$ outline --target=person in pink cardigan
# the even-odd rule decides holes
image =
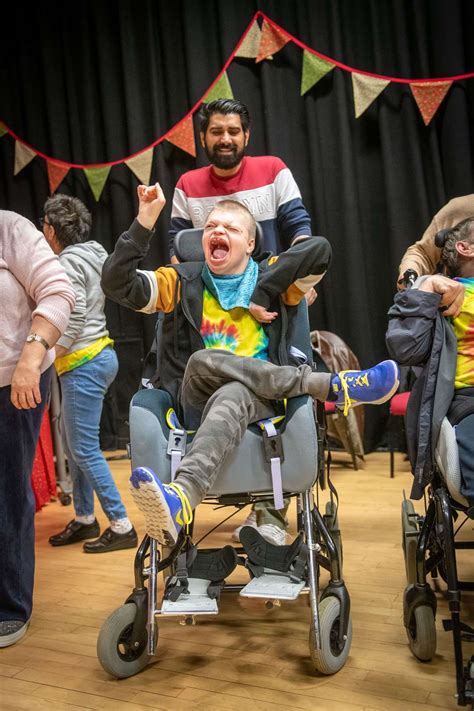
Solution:
[[[34,525],[35,503],[30,479],[43,411],[48,394],[52,366],[55,356],[54,345],[65,330],[75,302],[74,291],[64,270],[43,236],[29,220],[14,212],[0,210],[0,503],[0,648],[13,644],[24,636],[31,616],[34,573]]]

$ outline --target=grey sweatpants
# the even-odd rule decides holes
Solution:
[[[310,366],[280,366],[254,358],[237,356],[225,350],[208,349],[195,352],[188,361],[180,393],[180,399],[187,428],[197,429],[192,445],[177,469],[175,482],[181,485],[194,509],[199,504],[213,485],[228,455],[240,442],[249,424],[275,415],[274,401],[306,394],[323,401],[327,399],[331,375],[327,373],[313,373]]]

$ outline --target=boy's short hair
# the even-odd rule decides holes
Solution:
[[[442,243],[441,261],[445,267],[448,274],[453,277],[458,275],[462,259],[456,249],[456,243],[460,241],[466,241],[474,244],[474,216],[464,219],[449,230],[443,230]]]
[[[256,222],[254,217],[248,208],[243,203],[230,199],[222,199],[217,202],[210,212],[209,215],[216,209],[223,209],[237,212],[241,214],[245,219],[249,237],[249,239],[256,239]]]
[[[234,99],[215,99],[217,100],[202,104],[198,115],[200,132],[205,134],[207,130],[211,116],[216,113],[225,115],[232,114],[237,114],[240,116],[243,132],[249,131],[250,119],[249,111],[243,103]]]
[[[44,213],[55,230],[56,238],[60,245],[63,249],[71,245],[86,241],[89,235],[92,223],[91,214],[83,203],[77,198],[61,194],[57,194],[47,199],[44,206]]]

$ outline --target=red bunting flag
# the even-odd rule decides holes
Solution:
[[[424,121],[425,125],[429,124],[447,93],[453,81],[439,81],[437,82],[428,82],[410,83],[410,87]]]
[[[196,152],[193,123],[192,114],[189,114],[184,120],[179,123],[175,129],[166,136],[166,140],[181,149],[195,157],[196,157]]]
[[[265,19],[262,24],[262,28],[259,51],[255,61],[257,63],[265,59],[279,51],[290,41],[290,36],[270,23]]]
[[[47,163],[47,169],[50,191],[50,195],[55,194],[54,193],[69,171],[69,166],[63,163],[59,163],[54,161],[48,160]]]

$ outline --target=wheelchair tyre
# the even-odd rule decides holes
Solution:
[[[117,678],[125,678],[133,676],[142,670],[149,662],[151,658],[147,653],[147,644],[146,633],[143,641],[137,649],[131,648],[129,641],[136,612],[136,606],[132,603],[127,603],[115,610],[105,621],[101,628],[97,643],[97,653],[99,661],[106,672]],[[156,625],[155,646],[158,638],[158,629]]]
[[[402,544],[404,556],[406,572],[406,576],[408,584],[416,584],[416,553],[419,531],[417,522],[414,519],[415,510],[412,501],[405,499],[402,503],[402,511],[401,515],[402,529]]]
[[[337,516],[337,507],[334,501],[327,501],[324,514],[323,519],[330,533],[338,552],[341,569],[343,564],[343,552],[342,539]]]
[[[314,624],[310,628],[309,642],[311,658],[316,670],[325,675],[330,675],[339,671],[344,665],[349,654],[352,637],[352,623],[350,618],[347,632],[347,636],[342,649],[338,649],[338,636],[340,620],[340,602],[335,596],[329,596],[321,601],[319,605],[319,616],[321,645],[320,649],[316,649]]]
[[[410,648],[414,656],[421,661],[431,661],[436,651],[436,636],[435,615],[431,606],[427,605],[420,605],[414,609],[409,625],[406,629]]]

